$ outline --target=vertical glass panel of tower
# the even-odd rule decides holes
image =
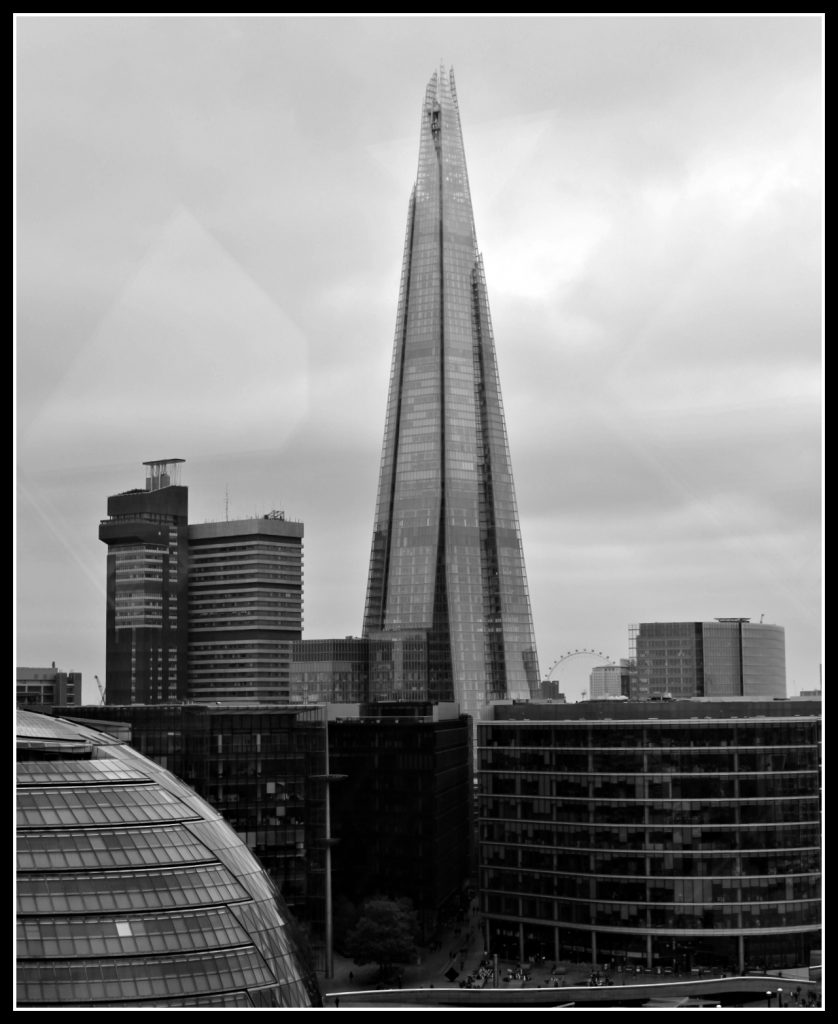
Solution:
[[[473,715],[490,699],[529,696],[538,687],[538,669],[522,548],[484,276],[477,248],[453,72],[439,71],[428,84],[421,116],[419,166],[409,211],[363,634],[384,631],[424,630],[428,639],[428,697],[440,700],[457,699],[465,712]]]

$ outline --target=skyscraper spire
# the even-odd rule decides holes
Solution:
[[[464,712],[475,715],[488,700],[529,697],[538,685],[538,667],[523,555],[483,268],[477,248],[453,71],[439,70],[428,83],[421,118],[418,176],[410,199],[364,622],[364,635],[424,634],[427,639],[428,698],[459,701]]]

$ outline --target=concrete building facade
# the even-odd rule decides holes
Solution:
[[[19,707],[29,707],[33,710],[54,705],[73,705],[81,702],[82,688],[82,677],[80,672],[66,672],[59,670],[54,663],[48,668],[16,667],[16,702]]]
[[[236,704],[270,702],[288,703],[290,696],[290,669],[292,645],[302,637],[303,523],[287,521],[283,512],[273,512],[260,518],[189,525],[188,532],[189,568],[188,597],[188,697],[192,701]]]

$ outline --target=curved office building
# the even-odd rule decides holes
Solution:
[[[693,701],[663,702],[591,702],[572,705],[522,704],[495,707],[496,721],[479,724],[480,888],[489,949],[521,961],[539,954],[552,959],[687,973],[710,967],[740,971],[755,967],[782,968],[805,965],[821,944],[820,704],[813,701]]]
[[[308,1007],[321,1005],[317,983],[290,915],[270,878],[223,818],[183,783],[121,741],[77,724],[20,710],[17,714],[17,963],[16,1007]]]

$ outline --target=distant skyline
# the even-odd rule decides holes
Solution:
[[[785,626],[789,694],[819,687],[822,652],[822,488],[823,16],[218,17],[16,16],[16,609],[16,664],[82,671],[85,701],[99,700],[93,674],[104,675],[106,547],[96,537],[109,494],[143,485],[143,460],[182,457],[192,522],[265,514],[276,507],[305,523],[305,639],[360,635],[408,198],[416,173],[416,140],[424,85],[441,62],[454,67],[478,240],[485,264],[541,673],[569,650],[593,647],[615,661],[627,655],[629,623],[741,616]],[[556,672],[570,699],[578,699],[594,661],[579,658]]]

